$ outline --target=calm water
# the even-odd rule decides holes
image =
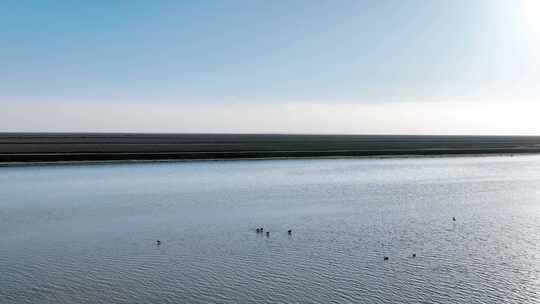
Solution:
[[[540,303],[540,156],[514,157],[492,157],[344,160],[291,160],[12,167],[0,168],[0,303]],[[272,233],[269,238],[255,234],[257,225]],[[162,240],[161,247],[155,244],[156,239]]]

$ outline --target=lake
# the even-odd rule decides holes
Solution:
[[[367,159],[323,159],[67,165],[0,167],[0,303],[538,303],[540,299],[540,156],[515,156]],[[271,233],[269,237],[255,232],[258,226]]]

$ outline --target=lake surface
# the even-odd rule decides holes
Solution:
[[[234,161],[7,167],[0,168],[0,303],[540,303],[540,156],[440,158]],[[254,229],[261,226],[270,233],[270,237],[257,234]]]

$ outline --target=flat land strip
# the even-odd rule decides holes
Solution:
[[[378,156],[432,155],[540,153],[540,136],[404,136],[382,135],[281,135],[259,134],[153,134],[113,133],[0,133],[0,163],[79,161],[152,160],[234,159],[267,158],[323,157],[355,157]]]

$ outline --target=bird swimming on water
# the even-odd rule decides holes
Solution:
[[[451,219],[454,221],[456,221],[456,218],[454,217]]]
[[[158,247],[161,243],[161,241],[160,240],[156,240],[156,245],[158,245]]]
[[[268,237],[270,236],[270,232],[268,230],[266,233],[267,238]]]
[[[290,236],[292,234],[292,230],[290,229],[287,231]]]
[[[412,255],[413,258],[416,258],[416,254],[414,252]]]
[[[388,256],[384,256],[383,260],[386,261],[390,260],[389,259],[389,257]]]
[[[260,228],[256,228],[256,233],[260,233],[261,232]]]

